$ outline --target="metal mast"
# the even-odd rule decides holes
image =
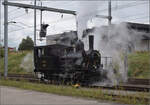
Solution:
[[[40,12],[40,24],[42,24],[42,9]],[[42,6],[42,0],[41,2],[41,8]]]
[[[34,10],[34,46],[36,46],[36,9],[35,7]],[[34,6],[36,7],[36,0],[34,0]]]
[[[6,78],[7,77],[8,65],[8,5],[6,4],[4,4],[4,46],[5,50],[4,61],[4,77]],[[3,1],[7,3],[7,0],[5,0]]]
[[[1,32],[1,20],[0,22],[0,47],[3,47],[1,45],[2,45]],[[1,0],[0,1],[0,20],[1,18]],[[1,72],[0,74],[0,80],[1,78]],[[0,58],[1,60],[1,56]],[[1,49],[0,48],[0,50],[1,50]],[[1,53],[1,52],[0,51],[0,53]]]
[[[109,25],[110,27],[112,18],[111,13],[111,0],[109,0],[108,3],[108,16],[102,15],[96,15],[97,18],[101,18],[108,19],[108,27]]]
[[[108,25],[111,25],[111,18],[112,20],[111,11],[111,0],[109,0],[108,5]]]

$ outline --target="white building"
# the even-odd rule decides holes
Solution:
[[[137,39],[132,41],[132,43],[130,40],[129,45],[129,51],[150,51],[150,26],[149,24],[145,24],[133,23],[126,22],[128,30],[131,31],[128,33],[130,33],[137,36],[135,36],[136,38]],[[60,39],[65,35],[70,35],[70,37],[77,36],[77,32],[75,31],[69,31],[71,32],[66,32],[59,34],[52,35],[46,36],[46,41],[47,45],[56,44],[59,38]],[[93,32],[95,32],[93,31],[97,28],[91,28],[93,29],[88,29],[83,32],[83,37]],[[104,28],[102,30],[106,31],[105,32],[100,34],[103,36],[105,36],[101,34],[107,34],[108,32],[108,26],[103,26],[100,28]],[[140,34],[140,36],[135,33],[133,34],[133,32],[139,32]],[[112,26],[112,30],[114,26],[115,27],[114,23]],[[122,30],[118,30],[118,32],[120,31]],[[139,40],[141,41],[136,41]],[[106,41],[107,43],[107,40]]]

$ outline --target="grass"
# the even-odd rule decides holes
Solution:
[[[142,78],[150,78],[150,52],[134,52],[136,53],[129,54],[128,57],[128,75],[129,77]],[[16,73],[21,74],[30,73],[34,70],[27,70],[30,69],[34,69],[29,65],[33,66],[32,64],[27,62],[25,63],[23,63],[25,68],[24,68],[20,66],[24,57],[29,53],[31,53],[31,51],[26,51],[22,52],[9,52],[8,61],[8,73]],[[4,58],[1,58],[0,61],[0,72],[4,73]],[[31,60],[33,58],[32,56]],[[117,65],[116,68],[118,68]]]
[[[60,85],[61,86],[55,85],[48,85],[44,84],[32,83],[25,81],[18,81],[6,80],[2,79],[1,81],[0,79],[0,85],[5,86],[9,86],[16,87],[18,88],[31,90],[43,92],[56,94],[60,95],[73,96],[77,97],[81,97],[99,100],[104,100],[111,101],[128,104],[134,104],[138,105],[147,104],[149,103],[145,101],[143,97],[148,96],[150,96],[146,93],[138,93],[134,95],[130,96],[129,95],[125,96],[121,96],[117,97],[119,99],[115,100],[114,101],[114,97],[113,94],[107,94],[107,92],[105,92],[101,89],[83,88],[77,88],[79,89],[70,86],[66,86]],[[137,98],[134,98],[138,96],[141,97],[140,100],[136,99]]]
[[[9,52],[8,57],[8,73],[18,73],[22,74],[27,73],[25,69],[20,66],[21,63],[23,59],[27,54],[28,53],[32,53],[29,51],[24,51],[22,52]],[[3,74],[4,70],[4,58],[1,58],[0,61],[0,72],[2,72]]]
[[[134,52],[136,53],[129,54],[128,59],[128,75],[129,77],[142,78],[150,78],[150,52]]]

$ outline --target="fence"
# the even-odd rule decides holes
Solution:
[[[105,69],[109,67],[112,63],[112,57],[101,57],[101,62],[103,65],[104,70]]]

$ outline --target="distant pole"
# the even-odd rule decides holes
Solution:
[[[4,46],[5,50],[4,61],[4,77],[7,78],[8,64],[8,5],[4,4]],[[7,2],[7,0],[4,0],[4,2]]]
[[[78,19],[76,14],[75,18],[76,24],[76,28],[77,34],[78,36]]]
[[[112,16],[111,15],[111,0],[109,0],[108,3],[108,25],[111,25]]]
[[[2,42],[1,35],[1,20],[0,22],[0,48],[1,46],[0,50],[2,50],[2,45],[1,40]],[[0,1],[0,20],[1,18],[1,0]],[[1,78],[1,72],[0,74],[0,80]],[[0,51],[0,53],[1,53],[1,52]],[[0,59],[1,59],[1,58],[0,57]]]
[[[41,9],[41,13],[40,16],[41,14],[40,20],[41,18],[40,23],[42,26],[42,11]],[[41,8],[42,6],[42,0],[41,2]]]
[[[34,9],[34,46],[36,46],[36,9]],[[34,6],[36,6],[36,0],[34,0]]]
[[[1,27],[0,30],[0,47],[1,45],[1,40],[2,42],[1,37]],[[1,18],[1,0],[0,1],[0,20]],[[1,26],[1,20],[0,22],[0,28]]]
[[[150,38],[148,41],[148,51],[150,51]],[[149,13],[150,11],[150,0],[149,1]],[[147,33],[150,33],[150,24],[149,27],[149,32]],[[150,23],[150,17],[149,19],[149,25]]]
[[[126,76],[125,76],[124,80],[126,80],[123,82],[126,82],[128,78],[127,74],[128,70],[128,56],[127,49],[125,49],[124,60],[124,68],[125,72],[124,72]]]
[[[42,9],[40,12],[40,29],[42,29]],[[40,41],[42,41],[42,37],[40,35]],[[41,8],[42,6],[42,0],[41,2]]]

